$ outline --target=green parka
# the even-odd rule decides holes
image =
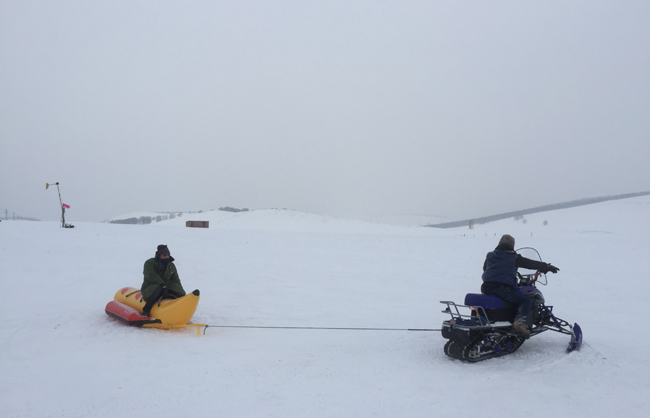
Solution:
[[[172,259],[168,264],[164,272],[159,271],[158,267],[159,265],[157,258],[151,258],[144,263],[143,273],[144,275],[144,280],[141,289],[142,295],[146,301],[155,291],[159,285],[165,285],[169,291],[172,291],[179,295],[183,296],[187,294],[182,287],[178,273]]]

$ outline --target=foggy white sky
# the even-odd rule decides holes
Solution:
[[[0,1],[0,211],[53,221],[60,217],[57,189],[45,191],[45,183],[59,181],[69,221],[99,221],[131,211],[207,210],[224,206],[255,208],[281,207],[339,216],[426,214],[461,219],[586,197],[650,190],[650,3],[646,1],[389,1],[109,1]]]

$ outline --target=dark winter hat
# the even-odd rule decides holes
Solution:
[[[160,244],[162,245],[158,245],[156,253],[156,258],[160,256],[161,255],[170,255],[170,252],[167,246],[168,245],[164,245]]]
[[[501,237],[501,238],[497,247],[499,248],[508,249],[514,251],[515,239],[510,235],[506,234]]]

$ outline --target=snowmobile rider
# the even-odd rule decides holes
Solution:
[[[481,293],[496,296],[504,301],[516,304],[518,308],[513,325],[514,329],[527,338],[531,335],[527,323],[528,315],[532,306],[532,298],[517,289],[517,269],[521,267],[545,273],[549,272],[556,273],[560,270],[553,265],[538,261],[527,259],[514,251],[515,240],[510,234],[502,236],[495,250],[487,254],[483,268]]]
[[[149,317],[150,311],[154,304],[161,299],[175,299],[186,295],[179,278],[176,267],[173,262],[174,258],[170,256],[170,251],[166,245],[158,245],[154,258],[150,258],[145,262],[143,271],[144,279],[141,290],[144,299],[146,303],[143,309],[142,316]]]

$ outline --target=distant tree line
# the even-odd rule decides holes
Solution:
[[[40,221],[39,219],[28,217],[21,216],[14,213],[13,212],[10,216],[8,210],[6,210],[4,220],[19,220],[36,221]]]
[[[227,206],[225,207],[221,207],[217,210],[232,212],[245,212],[250,210],[248,208],[244,208],[240,209]]]
[[[116,220],[112,220],[108,223],[119,224],[150,224],[152,221],[152,217],[148,216],[142,216],[138,218],[134,217],[125,219]]]
[[[142,216],[138,218],[134,217],[125,219],[113,220],[109,221],[109,223],[119,224],[142,225],[150,224],[153,222],[159,222],[164,220],[173,219],[178,216],[178,218],[182,216],[183,212],[172,212],[154,216]]]
[[[160,215],[150,216],[133,217],[125,219],[112,220],[108,223],[118,224],[141,225],[151,224],[153,222],[158,222],[183,216],[183,212],[169,212],[167,213],[161,213]],[[245,212],[250,210],[247,208],[236,208],[227,206],[218,208],[218,210],[232,212]],[[203,210],[199,210],[197,211],[190,211],[185,213],[203,213]]]

